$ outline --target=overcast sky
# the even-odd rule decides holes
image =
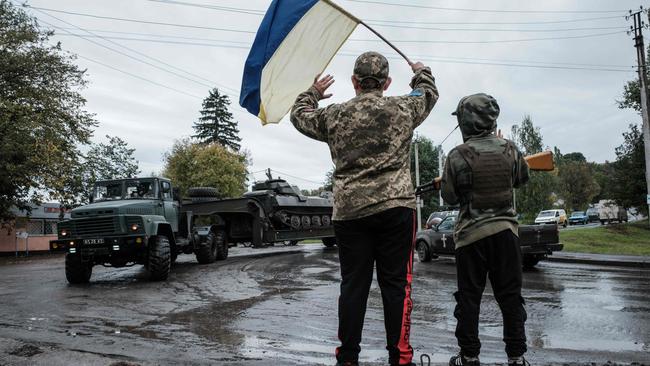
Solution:
[[[451,114],[461,96],[479,92],[494,95],[501,107],[499,126],[507,137],[511,127],[528,114],[542,131],[545,146],[558,146],[563,153],[580,151],[591,161],[615,160],[614,148],[622,143],[621,133],[641,118],[632,111],[618,109],[616,103],[627,81],[635,78],[636,57],[632,39],[625,33],[631,23],[624,18],[628,9],[638,9],[640,0],[528,1],[375,0],[371,1],[337,0],[339,4],[360,18],[376,24],[376,28],[414,60],[421,60],[432,68],[440,93],[440,99],[430,116],[416,132],[438,143],[457,125]],[[99,124],[93,141],[103,141],[106,134],[122,137],[133,148],[144,175],[162,171],[162,157],[176,139],[190,136],[204,97],[213,85],[231,95],[234,115],[239,124],[242,147],[251,153],[253,173],[270,167],[302,188],[316,188],[332,165],[327,145],[301,136],[286,118],[278,125],[261,126],[259,120],[238,106],[238,92],[241,82],[243,66],[262,16],[271,1],[201,0],[178,0],[176,4],[145,0],[29,0],[30,6],[99,16],[188,25],[196,28],[129,22],[34,9],[29,11],[46,25],[59,27],[53,40],[61,42],[64,49],[80,56],[77,63],[88,70],[89,87],[82,92],[88,100],[87,109],[95,114]],[[393,84],[386,94],[395,95],[409,93],[410,68],[389,48],[360,25],[326,70],[336,78],[330,102],[341,102],[353,97],[350,77],[355,55],[373,49],[389,56]],[[442,147],[448,151],[463,140],[457,130]],[[209,5],[215,8],[179,5],[180,2]],[[470,10],[498,10],[492,12]]]

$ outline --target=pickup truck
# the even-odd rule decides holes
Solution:
[[[563,244],[559,243],[559,233],[557,225],[541,224],[543,225],[519,225],[519,234],[522,256],[523,268],[531,268],[538,264],[540,260],[544,259],[552,253],[563,249]],[[455,245],[453,237],[454,228],[457,216],[448,216],[433,228],[419,231],[416,236],[416,248],[419,261],[424,262],[429,262],[433,259],[441,255],[454,255],[455,251]]]

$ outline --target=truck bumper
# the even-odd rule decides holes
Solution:
[[[69,253],[82,255],[82,257],[110,256],[126,256],[133,255],[147,246],[148,237],[144,235],[124,235],[115,237],[111,236],[98,238],[90,238],[82,239],[74,238],[62,240],[53,240],[49,242],[51,252]]]
[[[544,255],[551,254],[554,252],[563,250],[563,244],[559,243],[549,244],[530,246],[522,246],[521,249],[523,255],[528,255],[535,254]]]

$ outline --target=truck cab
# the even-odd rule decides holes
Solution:
[[[175,236],[179,231],[179,202],[175,201],[171,182],[167,178],[157,177],[146,177],[99,181],[95,185],[91,193],[90,204],[73,209],[69,220],[61,221],[57,226],[58,239],[50,242],[50,251],[66,253],[66,277],[70,283],[81,283],[90,281],[93,265],[120,267],[137,264],[144,264],[153,280],[162,280],[167,278],[171,264],[177,255],[180,244]]]

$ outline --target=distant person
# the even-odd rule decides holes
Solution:
[[[382,95],[391,83],[388,60],[377,52],[366,52],[356,59],[352,79],[356,97],[344,103],[318,108],[318,101],[332,96],[325,93],[335,80],[329,75],[315,81],[312,87],[298,96],[291,113],[291,122],[304,135],[328,144],[335,167],[334,176],[334,202],[333,223],[338,246],[342,280],[339,301],[339,338],[342,344],[336,350],[337,365],[357,365],[367,300],[373,276],[373,267],[376,261],[378,280],[382,295],[389,360],[390,365],[412,365],[413,350],[410,344],[411,283],[415,222],[414,215],[415,201],[410,172],[410,147],[414,129],[426,119],[439,97],[430,69],[419,62],[411,65],[414,75],[411,82],[412,92],[406,96],[386,97]]]
[[[527,365],[524,356],[526,349],[525,322],[527,317],[521,292],[522,282],[522,260],[518,237],[518,224],[513,206],[513,189],[525,184],[529,178],[528,165],[514,143],[495,135],[497,120],[500,110],[496,100],[491,96],[484,94],[474,94],[461,99],[455,112],[465,143],[451,150],[446,160],[442,182],[442,196],[446,203],[453,205],[460,204],[459,217],[455,227],[456,259],[458,290],[454,295],[457,303],[454,314],[457,319],[456,335],[461,353],[451,358],[449,365],[480,365],[479,358],[481,344],[478,335],[479,312],[481,299],[486,283],[486,276],[490,279],[495,298],[501,310],[503,318],[503,335],[509,365]]]

